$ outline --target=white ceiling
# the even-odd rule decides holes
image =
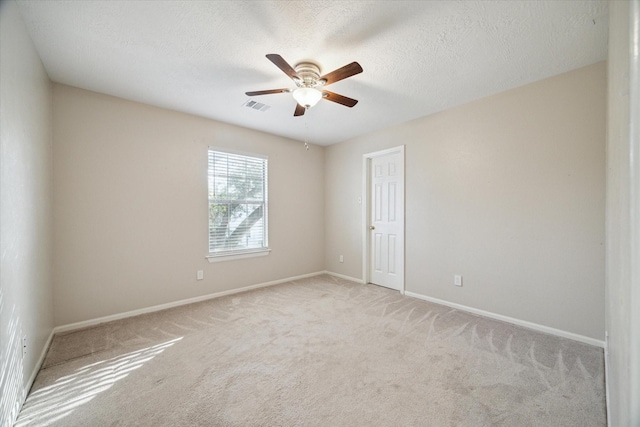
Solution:
[[[19,7],[47,72],[53,81],[297,139],[327,145],[459,105],[482,97],[607,59],[608,8],[606,0],[494,1],[97,1],[18,0]],[[264,56],[270,53],[278,53],[293,66],[304,60],[315,61],[325,73],[357,60],[365,72],[327,87],[331,91],[360,100],[355,107],[349,108],[324,100],[301,117],[293,117],[295,102],[290,94],[274,94],[252,98],[271,106],[265,113],[242,106],[248,100],[245,91],[293,87],[293,82]]]

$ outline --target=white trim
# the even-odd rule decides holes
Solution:
[[[25,402],[29,392],[37,376],[41,369],[55,333],[55,328],[51,330],[51,331],[42,349],[39,357],[26,384],[23,389],[23,392],[21,398],[20,409],[18,413],[19,414]]]
[[[247,152],[226,148],[224,147],[208,145],[208,150],[211,150],[224,153],[243,156],[250,157],[260,158],[265,160],[269,159],[268,155],[251,152]]]
[[[363,155],[362,180],[362,248],[362,263],[363,273],[362,275],[364,283],[370,283],[369,271],[370,245],[370,233],[368,233],[370,213],[370,198],[369,194],[370,186],[370,159],[398,152],[402,155],[403,173],[403,188],[405,189],[403,193],[403,212],[402,221],[403,243],[402,270],[402,283],[399,292],[404,296],[406,288],[405,260],[406,258],[406,178],[405,145],[401,145],[395,147],[364,154]]]
[[[204,258],[207,258],[209,263],[234,260],[239,259],[250,258],[254,257],[267,256],[272,250],[267,248],[265,249],[250,250],[244,251],[238,251],[229,253],[218,253],[220,254],[211,253]]]
[[[361,284],[367,284],[364,280],[360,278],[356,278],[345,275],[340,274],[329,271],[324,271],[325,274],[339,278]]]
[[[394,147],[377,151],[364,154],[364,157],[370,158],[379,157],[398,152],[404,152],[404,145],[401,145]]]
[[[577,341],[602,348],[605,348],[605,342],[600,340],[569,332],[515,318],[462,305],[408,291],[404,295],[411,297],[450,307],[471,313],[498,320],[513,324],[537,331]]]
[[[58,326],[54,328],[53,333],[58,333],[71,331],[93,326],[104,323],[162,310],[212,299],[256,289],[275,285],[292,281],[324,274],[324,271],[311,273],[272,281],[219,292],[163,304],[144,308],[107,316],[74,323]]]
[[[362,171],[362,194],[361,198],[362,204],[362,252],[362,276],[364,283],[369,283],[369,249],[370,233],[368,233],[369,221],[370,204],[368,192],[369,192],[369,159],[366,154],[363,156]]]
[[[212,146],[208,146],[207,153],[207,201],[207,210],[209,234],[208,241],[209,251],[206,257],[210,263],[215,262],[269,255],[269,216],[268,189],[269,187],[268,156],[260,154],[250,153],[246,153]],[[217,152],[228,156],[243,157],[246,162],[249,159],[257,159],[261,161],[264,173],[262,183],[262,197],[263,215],[262,219],[263,225],[263,236],[264,240],[260,247],[227,251],[215,252],[211,252],[211,237],[210,230],[211,224],[210,207],[212,202],[211,195],[212,189],[209,187],[211,175],[211,155],[216,156]],[[247,200],[239,200],[243,203]],[[242,159],[235,159],[234,162]],[[226,201],[217,201],[223,203]]]
[[[41,353],[29,379],[27,385],[26,391],[29,391],[37,375],[40,370],[45,358],[49,348],[53,339],[55,328],[51,330],[51,331],[41,351]]]

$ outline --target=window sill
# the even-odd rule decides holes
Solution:
[[[241,251],[237,251],[226,253],[210,254],[206,257],[210,263],[225,261],[247,258],[257,257],[262,256],[268,256],[272,249],[268,249],[264,249]]]

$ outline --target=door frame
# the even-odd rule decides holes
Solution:
[[[362,181],[362,245],[363,251],[362,255],[363,275],[364,284],[370,283],[370,269],[371,233],[369,232],[370,220],[371,199],[370,195],[371,189],[371,181],[370,177],[371,171],[371,160],[374,158],[394,153],[400,153],[402,168],[402,175],[401,179],[403,183],[402,201],[401,230],[403,238],[403,245],[401,265],[402,277],[400,291],[401,294],[405,295],[405,270],[406,228],[405,224],[406,192],[405,149],[405,145],[401,145],[395,147],[374,152],[363,154]]]

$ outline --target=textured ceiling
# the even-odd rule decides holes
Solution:
[[[94,1],[18,0],[20,10],[50,78],[57,82],[301,140],[327,145],[433,113],[495,93],[607,59],[607,0],[587,1],[387,1]],[[353,109],[324,100],[301,117],[293,117],[295,103],[290,94],[275,94],[251,98],[271,106],[265,113],[242,106],[249,99],[243,92],[294,86],[292,81],[264,56],[269,53],[278,53],[293,66],[306,59],[317,63],[325,73],[357,60],[365,72],[332,85],[328,89],[360,101]]]

